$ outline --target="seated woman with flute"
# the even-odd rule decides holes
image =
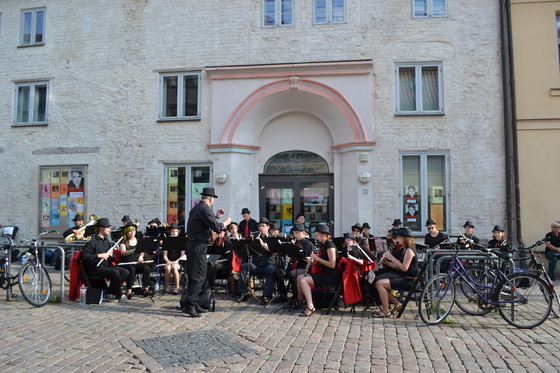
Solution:
[[[119,250],[121,266],[123,266],[135,275],[138,273],[142,273],[142,278],[143,296],[150,296],[149,286],[150,278],[150,268],[149,264],[145,263],[146,259],[146,252],[137,252],[138,241],[136,237],[136,226],[132,223],[128,223],[123,230],[123,239],[120,244],[120,252]],[[132,293],[127,283],[127,296],[130,300]],[[132,284],[130,284],[130,288],[132,288]]]

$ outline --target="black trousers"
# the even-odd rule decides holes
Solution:
[[[88,275],[104,278],[110,278],[110,283],[108,293],[115,295],[119,299],[122,295],[122,290],[121,288],[123,281],[127,281],[127,289],[130,283],[131,288],[134,280],[134,275],[131,276],[130,271],[126,269],[121,266],[107,266],[101,265],[99,266],[88,267],[87,270]]]
[[[203,241],[189,239],[186,246],[187,264],[186,262],[187,282],[187,296],[185,300],[185,307],[189,310],[194,310],[195,306],[198,305],[198,296],[206,280],[207,270],[207,243]]]

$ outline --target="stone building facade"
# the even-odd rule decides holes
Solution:
[[[498,5],[487,0],[371,1],[360,0],[294,1],[243,0],[237,1],[72,1],[5,0],[0,3],[0,104],[1,139],[0,224],[18,225],[26,236],[51,226],[60,231],[77,212],[107,217],[118,227],[121,216],[127,213],[144,225],[152,218],[182,221],[204,186],[213,185],[219,197],[216,204],[238,221],[242,207],[249,207],[254,218],[265,216],[288,228],[298,212],[304,213],[311,228],[320,221],[329,223],[335,236],[350,230],[352,224],[368,222],[376,235],[383,236],[397,217],[422,237],[425,233],[424,220],[433,217],[448,234],[459,234],[465,220],[473,220],[484,238],[495,224],[505,224],[502,89]],[[84,186],[71,191],[68,183],[73,175],[84,178]]]

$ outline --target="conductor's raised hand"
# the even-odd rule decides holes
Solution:
[[[225,214],[225,210],[223,208],[219,208],[217,211],[216,216],[217,219],[219,219]]]

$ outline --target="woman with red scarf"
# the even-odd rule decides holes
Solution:
[[[313,303],[311,287],[319,287],[323,285],[336,285],[340,283],[341,279],[341,274],[338,268],[337,252],[337,248],[331,240],[331,236],[328,226],[320,223],[316,228],[315,232],[317,241],[317,247],[319,250],[319,254],[312,253],[307,260],[312,269],[312,273],[298,276],[297,279],[298,301],[302,304],[305,298],[306,306],[304,310],[299,316],[303,317],[307,317],[313,314],[316,310]]]

